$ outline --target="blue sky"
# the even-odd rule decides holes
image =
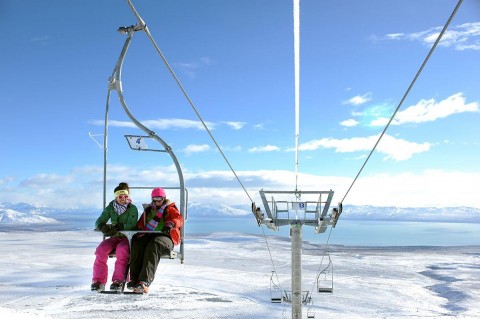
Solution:
[[[137,23],[126,1],[24,1],[2,0],[0,4],[0,25],[3,31],[0,70],[2,123],[1,130],[0,201],[36,203],[53,207],[98,207],[102,205],[102,150],[88,135],[93,133],[101,143],[108,81],[126,38],[116,29]],[[212,1],[186,0],[170,1],[136,0],[134,4],[198,110],[252,198],[258,200],[258,190],[295,189],[295,151],[293,28],[292,1]],[[300,4],[300,107],[299,190],[335,190],[334,203],[341,200],[426,56],[457,2],[441,0],[402,1],[324,1],[302,0]],[[480,99],[479,79],[480,71],[480,2],[465,0],[446,33],[360,177],[343,204],[403,206],[463,206],[480,207],[480,197],[475,194],[480,187],[479,141]],[[127,103],[134,116],[171,145],[183,168],[191,201],[249,205],[250,201],[221,156],[144,33],[139,31],[134,35],[123,69],[123,91]],[[130,151],[123,134],[144,134],[129,122],[113,90],[110,104],[109,159],[109,190],[122,180],[134,186],[147,185],[175,186],[177,177],[169,157],[155,153]],[[133,199],[141,202],[148,198],[147,193],[136,193]]]

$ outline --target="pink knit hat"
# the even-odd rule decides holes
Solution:
[[[156,188],[152,190],[151,196],[152,198],[157,197],[161,197],[166,198],[166,194],[164,190],[165,189],[160,188]]]

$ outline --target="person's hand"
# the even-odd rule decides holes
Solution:
[[[116,226],[116,228],[119,232],[120,231],[124,230],[124,225],[122,223],[118,223]]]
[[[100,231],[102,231],[102,227],[105,226],[105,223],[100,223],[95,230]]]
[[[174,223],[170,221],[167,221],[163,227],[161,231],[166,234],[170,234],[170,232],[174,227]]]
[[[103,224],[100,226],[99,224],[99,228],[101,232],[105,234],[106,233],[110,231],[112,227],[112,225],[110,224]]]
[[[108,237],[114,236],[117,232],[117,228],[113,225],[109,224],[105,224],[107,225],[102,226],[101,230],[104,235]]]

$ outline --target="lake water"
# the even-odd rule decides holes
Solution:
[[[353,246],[451,246],[480,245],[480,224],[472,223],[415,222],[383,221],[372,221],[340,220],[330,234],[330,228],[324,233],[316,235],[312,226],[302,226],[302,236],[304,241],[320,244],[325,244],[329,235],[329,244]],[[185,229],[187,238],[189,233],[235,232],[255,234],[263,236],[262,228],[258,227],[254,219],[238,218],[206,218],[202,219],[189,219]],[[282,236],[289,239],[289,226],[282,226],[279,231],[273,231],[262,225],[266,236]]]
[[[364,221],[341,219],[331,233],[330,226],[324,234],[314,234],[314,227],[308,226],[302,226],[302,240],[318,244],[325,244],[330,233],[329,244],[351,246],[451,246],[480,245],[480,224],[476,223],[417,222],[387,221]],[[185,236],[188,241],[189,234],[197,234],[217,232],[233,232],[253,234],[263,236],[262,227],[266,236],[281,236],[289,239],[289,226],[282,226],[279,231],[272,231],[265,226],[258,227],[256,221],[253,217],[229,218],[196,218],[189,218],[185,226]],[[4,225],[0,224],[0,231],[49,231],[54,230],[58,231],[80,229],[93,229],[96,216],[69,216],[57,224],[49,225]]]

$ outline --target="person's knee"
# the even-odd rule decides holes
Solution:
[[[170,252],[173,248],[173,244],[171,240],[167,237],[157,237],[155,240],[155,242],[157,246],[163,253],[168,252]]]
[[[117,247],[116,254],[117,259],[124,260],[128,259],[129,255],[130,255],[129,253],[128,246],[126,249],[122,247]]]
[[[111,249],[109,247],[103,246],[98,246],[95,251],[95,255],[100,258],[107,258],[109,253],[111,253]]]

